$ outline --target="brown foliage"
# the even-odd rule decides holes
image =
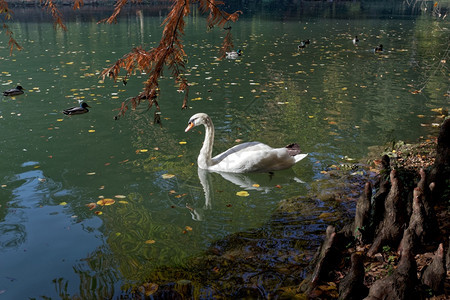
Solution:
[[[141,103],[144,99],[148,101],[149,109],[154,103],[159,110],[157,99],[159,88],[159,79],[163,74],[164,69],[167,68],[178,85],[178,91],[184,93],[182,105],[182,109],[187,107],[188,92],[189,86],[187,79],[182,75],[185,68],[185,59],[186,55],[181,38],[184,34],[185,24],[184,18],[190,13],[191,4],[198,3],[198,6],[202,13],[209,13],[207,20],[208,29],[217,26],[223,28],[229,21],[234,22],[239,18],[240,11],[230,14],[219,9],[218,6],[223,4],[223,1],[209,0],[190,1],[186,0],[172,0],[173,4],[167,18],[162,22],[163,30],[162,36],[158,46],[148,51],[140,47],[134,48],[130,53],[126,54],[114,64],[103,71],[101,75],[103,78],[108,77],[116,81],[122,68],[126,73],[125,80],[137,71],[148,74],[148,77],[144,85],[144,90],[138,95],[124,102],[119,110],[119,115],[123,115],[128,110],[128,102],[134,108]],[[122,9],[127,4],[128,0],[117,0],[114,11],[110,18],[100,21],[103,22],[112,23],[117,21],[117,17]],[[232,40],[229,28],[222,45],[221,54],[221,58],[225,57],[226,53],[232,46]]]
[[[40,3],[45,5],[43,6],[48,9],[47,10],[52,16],[54,20],[54,23],[55,27],[59,27],[64,30],[67,30],[67,27],[64,25],[62,15],[61,13],[54,3],[53,0],[40,0]],[[80,1],[75,1],[78,2]]]
[[[9,38],[8,44],[10,48],[10,55],[11,55],[15,47],[18,51],[22,50],[22,48],[13,37],[13,33],[12,32],[6,24],[3,24],[3,29],[5,30],[6,34]]]
[[[10,55],[11,55],[15,47],[17,50],[22,50],[22,48],[13,37],[13,33],[9,28],[9,26],[5,23],[3,23],[2,27],[5,31],[5,34],[9,37],[8,44],[10,48]],[[3,14],[5,15],[5,19],[8,20],[12,19],[12,14],[13,14],[12,10],[9,9],[8,4],[5,0],[0,0],[0,15]]]
[[[81,9],[81,8],[84,4],[84,1],[82,0],[74,0],[73,10],[74,8],[74,10]]]

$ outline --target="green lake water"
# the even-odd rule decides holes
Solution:
[[[67,20],[68,31],[55,30],[48,17],[25,19],[30,10],[18,11],[17,21],[9,25],[24,50],[10,56],[6,37],[0,37],[0,87],[5,90],[20,84],[26,89],[26,94],[12,98],[1,97],[0,109],[0,299],[24,299],[43,296],[57,298],[60,291],[73,295],[119,295],[124,284],[141,282],[154,267],[183,265],[192,257],[199,255],[213,242],[229,234],[257,227],[267,222],[280,200],[307,194],[314,181],[322,177],[321,171],[331,165],[363,157],[369,147],[400,139],[410,141],[427,134],[427,128],[420,125],[434,121],[433,109],[448,105],[449,73],[444,70],[433,71],[448,45],[448,21],[437,20],[425,15],[406,15],[391,13],[386,16],[367,16],[361,9],[337,19],[324,14],[287,16],[249,13],[232,26],[235,47],[244,51],[238,60],[216,60],[224,32],[218,29],[207,32],[204,19],[198,15],[188,18],[184,41],[188,58],[186,76],[191,84],[189,110],[180,110],[182,99],[169,75],[161,81],[161,125],[153,125],[153,109],[148,112],[145,103],[118,120],[113,120],[122,101],[139,93],[146,75],[137,74],[125,85],[98,78],[100,72],[136,45],[156,46],[160,36],[163,17],[150,15],[141,10],[130,10],[114,25],[97,25],[98,18],[81,18],[79,14]],[[223,151],[240,141],[258,141],[280,147],[296,141],[308,157],[292,168],[274,175],[260,174],[236,176],[198,172],[196,162],[203,138],[203,127],[184,133],[188,119],[196,112],[207,112],[213,119],[216,129],[215,153]],[[323,230],[327,225],[317,216],[322,212],[333,212],[334,208],[324,205],[304,212],[308,224],[299,235],[309,236]],[[91,107],[88,114],[66,117],[61,110],[78,104],[77,98],[86,101]],[[91,209],[87,205],[103,198],[114,198],[115,204]],[[312,42],[299,52],[296,46],[305,38]],[[374,53],[371,49],[380,44],[384,44],[384,53]],[[238,197],[236,192],[248,190],[249,197]],[[355,34],[361,39],[357,47],[351,43]],[[426,84],[421,94],[411,93]],[[320,234],[313,242],[320,243]]]

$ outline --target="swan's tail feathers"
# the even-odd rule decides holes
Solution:
[[[297,143],[293,143],[288,145],[284,148],[287,148],[288,150],[289,155],[291,156],[295,156],[301,153],[301,151],[299,145]]]
[[[299,154],[293,157],[295,158],[295,163],[296,163],[305,158],[308,154]]]

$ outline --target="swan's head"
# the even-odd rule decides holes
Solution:
[[[201,125],[206,125],[211,123],[211,119],[210,118],[207,114],[203,113],[198,113],[194,115],[189,119],[188,125],[185,130],[185,132],[187,132],[193,128],[193,127]]]

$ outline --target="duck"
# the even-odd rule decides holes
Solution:
[[[302,49],[306,47],[307,44],[310,44],[310,40],[309,39],[301,41],[299,45],[298,44],[298,49]]]
[[[213,157],[212,157],[215,129],[211,118],[206,113],[196,113],[189,120],[185,132],[189,131],[196,126],[203,125],[205,128],[205,138],[197,160],[198,168],[206,170],[216,172],[238,173],[269,172],[287,169],[291,167],[306,157],[309,154],[302,154],[299,145],[294,143],[282,148],[273,148],[261,142],[248,142],[237,145]]]
[[[79,106],[74,107],[63,110],[63,113],[67,115],[83,114],[88,112],[90,111],[86,108],[89,107],[91,107],[85,102],[81,102]]]
[[[355,37],[352,41],[355,46],[357,46],[359,41],[358,37],[356,35]]]
[[[226,58],[231,59],[236,59],[243,54],[242,53],[242,52],[239,48],[238,50],[230,52],[226,52]]]
[[[380,45],[375,47],[374,50],[374,52],[383,52],[383,46],[381,43]]]
[[[13,96],[20,95],[24,93],[24,90],[22,86],[19,85],[15,88],[9,89],[3,92],[3,96]]]

